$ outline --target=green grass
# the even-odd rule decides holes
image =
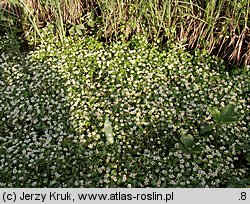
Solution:
[[[181,43],[168,43],[163,50],[156,44],[149,43],[146,37],[134,36],[130,41],[114,42],[108,45],[91,37],[66,37],[63,43],[52,32],[40,31],[46,40],[34,51],[27,53],[21,53],[13,38],[6,36],[1,37],[0,46],[0,187],[7,187],[244,187],[249,186],[249,80],[249,66],[234,71],[227,69],[223,61],[197,50],[193,55],[186,51]],[[223,124],[224,119],[213,118],[213,112],[229,113],[225,109],[232,109],[233,105],[238,121],[230,124]],[[213,128],[205,132],[204,127],[209,126]],[[219,127],[216,122],[220,122]]]

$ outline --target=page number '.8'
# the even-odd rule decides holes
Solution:
[[[247,196],[246,198],[246,192],[241,192],[241,195],[239,200],[246,200]]]

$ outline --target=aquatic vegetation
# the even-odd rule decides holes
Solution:
[[[7,51],[6,44],[10,47],[13,41],[6,36],[1,37],[0,44],[0,167],[0,187],[7,187],[204,187],[225,187],[236,183],[242,186],[249,185],[249,163],[247,159],[249,148],[249,66],[234,73],[227,69],[221,60],[198,51],[192,54],[186,51],[181,44],[169,44],[163,49],[156,44],[149,44],[146,38],[136,36],[128,42],[117,42],[107,46],[92,37],[69,37],[65,39],[63,47],[59,39],[49,34],[48,40],[34,51],[27,53],[19,54]],[[210,107],[227,108],[229,103],[233,106],[238,118],[235,123],[221,124],[219,129],[214,128],[216,122],[210,113],[218,112]],[[199,132],[207,125],[213,127],[211,131]]]

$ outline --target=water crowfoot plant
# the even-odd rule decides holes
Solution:
[[[107,45],[98,41],[93,37],[66,37],[63,44],[49,32],[48,39],[35,50],[18,56],[14,53],[10,53],[5,47],[13,42],[5,36],[0,38],[0,162],[0,187],[227,187],[236,180],[242,181],[238,185],[247,186],[245,179],[249,178],[249,164],[246,158],[249,147],[249,111],[248,99],[249,66],[242,72],[230,74],[225,70],[225,65],[217,58],[199,53],[192,55],[179,44],[170,44],[164,49],[149,43],[145,37],[134,36],[131,41],[114,43]],[[199,129],[202,125],[216,125],[209,112],[203,112],[209,107],[224,107],[229,103],[233,105],[235,112],[239,113],[238,122],[233,124],[221,124],[220,128],[200,134]],[[217,146],[213,143],[218,130]],[[230,107],[224,113],[230,112]]]

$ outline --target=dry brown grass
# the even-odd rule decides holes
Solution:
[[[248,0],[242,0],[241,2],[228,0],[220,0],[216,1],[208,0],[201,1],[195,0],[184,0],[180,1],[172,0],[163,0],[159,1],[155,0],[59,0],[15,0],[26,5],[30,10],[27,14],[32,16],[33,23],[30,23],[31,27],[35,25],[39,28],[44,27],[49,22],[55,22],[58,24],[57,28],[63,30],[67,28],[71,25],[88,23],[89,18],[85,17],[91,15],[91,20],[99,26],[95,28],[98,35],[110,40],[117,40],[121,34],[126,41],[130,36],[137,33],[141,33],[145,35],[150,39],[159,38],[163,41],[173,39],[180,41],[187,39],[187,48],[192,49],[197,48],[204,49],[209,53],[215,54],[225,59],[230,63],[238,65],[244,64],[245,65],[250,64],[250,33],[249,29],[250,25],[250,15],[249,17],[250,4]],[[20,7],[16,5],[10,5],[8,0],[2,0],[2,8],[9,13],[14,13],[18,18],[22,16]]]

